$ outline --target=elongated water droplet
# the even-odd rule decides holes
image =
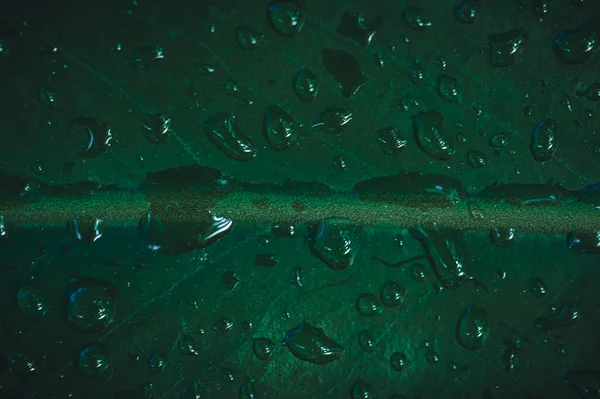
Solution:
[[[537,126],[532,135],[530,148],[534,159],[541,162],[548,161],[551,159],[557,148],[556,137],[556,133],[558,129],[557,123],[551,119],[543,121]]]
[[[588,60],[591,56],[592,52],[596,47],[598,43],[598,20],[591,19],[583,25],[573,29],[566,29],[560,32],[558,36],[554,39],[553,48],[555,53],[561,61],[567,64],[579,64]]]
[[[456,338],[458,343],[466,349],[473,351],[482,348],[487,339],[489,332],[489,324],[487,312],[483,308],[472,306],[467,308],[459,318],[456,329]]]
[[[224,113],[220,113],[215,116],[209,116],[203,125],[204,132],[211,142],[227,156],[235,160],[242,162],[250,161],[256,157],[257,150],[252,140],[239,129],[235,120],[235,115],[229,115]]]
[[[359,236],[359,232],[356,226],[337,220],[325,220],[325,219],[311,227],[310,235],[307,241],[313,255],[317,257],[334,270],[342,270],[352,265],[359,250],[359,245],[358,240]]]
[[[310,101],[314,99],[317,95],[320,87],[318,78],[316,76],[312,71],[307,68],[304,68],[299,71],[295,77],[293,85],[294,90],[296,94],[301,100],[306,101]]]
[[[428,155],[437,160],[447,160],[456,152],[453,144],[446,136],[442,129],[443,117],[439,112],[435,111],[429,112],[420,112],[412,116],[413,128],[416,140],[420,148]]]
[[[513,64],[517,55],[522,47],[525,37],[525,31],[522,27],[511,31],[488,36],[488,41],[491,51],[491,65],[495,67],[504,67]]]
[[[337,343],[325,335],[322,329],[314,327],[306,322],[304,322],[296,328],[287,333],[283,341],[283,345],[287,347],[296,358],[313,363],[322,365],[338,359],[342,356],[344,349],[341,345]]]
[[[281,151],[287,148],[296,141],[297,137],[296,132],[296,124],[293,118],[279,106],[273,105],[266,110],[263,120],[264,133],[271,147],[274,151]]]
[[[259,47],[263,44],[265,35],[256,31],[248,26],[243,25],[237,27],[236,32],[236,38],[238,43],[242,49],[247,50],[255,49]]]

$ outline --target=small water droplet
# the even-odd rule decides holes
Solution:
[[[446,58],[442,56],[438,56],[435,60],[435,64],[443,71],[445,71],[447,68],[447,62]]]
[[[430,112],[420,112],[412,116],[414,134],[419,147],[428,155],[437,160],[446,160],[456,153],[453,143],[446,138],[442,129],[443,117],[438,111],[432,111]]]
[[[158,373],[162,371],[166,368],[166,361],[165,356],[157,352],[153,352],[150,356],[148,360],[148,367],[151,373]]]
[[[32,283],[28,283],[21,287],[17,295],[17,304],[21,312],[28,318],[43,318],[48,312],[49,308],[49,304],[46,296],[38,286]]]
[[[274,30],[280,34],[280,35],[289,37],[295,35],[301,31],[305,22],[305,14],[302,8],[295,1],[278,1],[270,5],[268,9],[268,15],[269,21]]]
[[[373,294],[369,293],[365,293],[360,296],[357,301],[357,309],[362,315],[370,317],[382,314],[383,309],[380,303],[377,298]]]
[[[346,170],[347,169],[347,165],[345,160],[344,157],[340,156],[335,156],[332,161],[332,166],[334,170],[338,172],[342,172]]]
[[[373,397],[372,386],[363,380],[359,378],[360,379],[356,380],[352,387],[351,395],[351,399],[369,399]]]
[[[432,349],[428,349],[425,354],[426,361],[431,364],[436,364],[440,362],[439,354]]]
[[[492,244],[498,247],[505,248],[511,245],[515,242],[516,238],[516,229],[512,228],[493,228],[491,232],[490,236]]]
[[[295,357],[301,360],[316,364],[323,365],[340,358],[344,351],[343,347],[325,335],[322,329],[313,327],[308,322],[303,322],[299,326],[288,332],[284,338],[283,343]]]
[[[106,346],[100,343],[93,343],[83,347],[79,352],[77,359],[77,368],[84,374],[91,377],[98,377],[109,369],[110,365],[110,355]]]
[[[399,305],[403,303],[406,293],[406,289],[396,282],[390,281],[383,285],[380,295],[381,301],[385,306],[390,307],[394,307]]]
[[[317,115],[311,127],[313,129],[321,133],[338,134],[342,132],[353,117],[352,111],[335,107],[328,107]]]
[[[405,354],[400,352],[393,352],[390,357],[390,364],[393,370],[400,372],[401,371],[405,368],[407,360],[407,358]]]
[[[544,162],[550,160],[557,149],[556,134],[558,127],[557,123],[551,119],[543,121],[537,126],[532,135],[530,147],[533,156],[536,161]]]
[[[359,250],[358,240],[359,236],[358,228],[354,225],[348,224],[343,221],[325,219],[311,227],[309,237],[307,242],[310,247],[312,254],[317,257],[334,270],[342,270],[352,265]]]
[[[415,30],[421,30],[428,27],[432,26],[432,23],[424,17],[422,9],[415,7],[409,7],[411,6],[405,8],[403,14],[404,20],[408,27]]]
[[[465,0],[454,8],[454,15],[457,20],[462,23],[467,24],[472,24],[476,15],[479,11],[480,7],[480,0]]]
[[[298,266],[295,266],[292,270],[291,274],[290,275],[289,280],[291,284],[297,287],[302,287],[303,285],[303,273],[302,269]]]
[[[558,36],[554,39],[553,48],[555,53],[560,60],[567,64],[581,64],[589,59],[598,42],[598,33],[596,19],[591,19],[582,25],[573,29],[566,29],[560,32]]]
[[[314,99],[317,95],[320,87],[318,79],[314,73],[310,70],[306,68],[302,68],[296,75],[293,83],[293,87],[296,94],[301,100],[306,101],[310,101]]]
[[[69,221],[67,226],[72,236],[79,241],[88,244],[96,241],[103,236],[103,230],[102,226],[103,220],[91,217],[78,217]]]
[[[267,338],[253,338],[252,343],[253,351],[256,357],[260,360],[266,360],[270,358],[276,346],[274,342]]]
[[[461,95],[459,88],[458,82],[456,79],[446,75],[442,75],[438,77],[438,82],[437,91],[441,98],[448,102],[453,103],[459,103]]]
[[[373,352],[374,340],[370,331],[366,330],[363,330],[359,332],[358,337],[359,346],[367,353],[371,353]]]
[[[525,37],[525,31],[522,27],[511,31],[488,36],[488,41],[491,51],[491,65],[495,67],[504,67],[513,64],[516,57],[522,47]]]
[[[489,326],[488,315],[484,308],[472,306],[466,309],[458,319],[456,330],[456,339],[459,344],[466,349],[473,351],[480,349],[485,343],[489,334]]]
[[[478,169],[486,166],[489,162],[489,158],[483,152],[476,150],[472,150],[467,153],[467,161],[470,166],[475,169]]]
[[[38,92],[38,98],[42,105],[43,105],[52,109],[56,107],[56,99],[55,94],[47,90],[47,89],[44,85],[40,85]]]
[[[30,168],[31,172],[39,176],[43,175],[44,173],[44,168],[41,162],[37,161],[34,161],[30,166]]]
[[[215,116],[211,114],[203,124],[204,132],[211,142],[227,156],[235,160],[242,162],[250,161],[256,157],[257,151],[256,147],[251,139],[242,132],[237,125],[235,115],[229,115],[224,113],[220,113]]]
[[[204,63],[206,64],[201,64],[198,68],[198,72],[201,74],[205,75],[213,73],[215,70],[214,66],[210,64]]]
[[[260,33],[245,25],[237,26],[236,33],[236,38],[238,43],[242,49],[247,50],[255,49],[259,47],[263,44],[265,37],[263,33]]]
[[[235,271],[225,271],[222,275],[222,280],[226,288],[227,289],[231,291],[232,290],[237,286],[240,281],[240,280]]]
[[[535,297],[540,297],[545,296],[547,292],[546,287],[542,279],[538,277],[532,279],[530,285],[530,289],[532,293]]]
[[[265,267],[271,268],[277,265],[277,259],[275,255],[271,253],[263,253],[261,254],[257,254],[255,257],[255,264],[256,266]]]
[[[425,281],[426,277],[425,271],[425,267],[423,264],[417,263],[412,266],[410,270],[411,272],[411,276],[414,280],[418,282],[422,282]]]
[[[101,122],[89,117],[79,117],[70,121],[69,134],[80,140],[86,140],[86,143],[84,147],[79,153],[80,158],[93,158],[107,151],[111,147],[113,136],[112,129],[108,124]]]
[[[271,147],[275,151],[281,151],[288,148],[297,140],[296,127],[296,123],[290,115],[280,107],[273,104],[272,106],[268,107],[263,118],[263,127],[265,135]]]
[[[568,95],[564,95],[562,99],[561,104],[567,111],[572,112],[573,112],[572,104],[569,96]]]
[[[497,149],[504,148],[509,145],[508,144],[508,137],[503,133],[499,133],[493,136],[492,136],[489,142],[490,146]]]
[[[116,289],[110,282],[92,278],[82,278],[73,281],[67,288],[66,293],[66,306],[65,311],[67,323],[74,329],[85,332],[97,332],[102,330],[112,324],[114,320],[116,312]]]
[[[220,376],[221,374],[221,381],[225,383],[233,383],[235,380],[234,376],[233,371],[227,368],[222,368],[221,371]]]
[[[224,82],[224,87],[227,93],[231,95],[233,94],[237,94],[239,91],[239,85],[237,81],[230,79],[229,79]]]
[[[596,102],[600,100],[600,83],[596,82],[595,82],[586,89],[585,91],[581,92],[577,92],[577,95],[583,97],[587,100],[591,102]]]
[[[394,127],[385,127],[387,128],[380,129],[377,133],[377,139],[380,146],[384,153],[388,155],[395,155],[401,152],[407,145],[407,141],[399,129]]]
[[[321,51],[324,66],[326,69],[340,85],[342,89],[342,97],[353,97],[364,84],[367,80],[361,70],[360,65],[354,57],[349,53],[345,51],[337,49],[330,49],[326,48]]]
[[[171,129],[171,118],[164,114],[156,113],[146,117],[141,121],[142,131],[144,136],[153,144],[164,144]]]

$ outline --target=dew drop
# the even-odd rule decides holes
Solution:
[[[423,264],[417,263],[412,266],[410,270],[411,274],[411,276],[415,281],[420,282],[424,282],[426,278],[425,267]]]
[[[38,90],[38,99],[42,105],[52,109],[56,107],[56,99],[55,94],[47,90],[47,89],[44,85],[40,85],[39,89]]]
[[[425,354],[426,361],[430,364],[436,364],[440,362],[439,354],[432,349],[428,349]]]
[[[334,134],[338,134],[342,132],[353,117],[352,111],[335,107],[328,107],[317,115],[311,127],[313,129],[321,133]]]
[[[240,281],[240,280],[235,271],[225,271],[222,275],[222,280],[226,288],[227,289],[231,291],[232,290],[237,286]]]
[[[371,399],[373,396],[372,390],[372,386],[363,380],[364,379],[358,378],[360,379],[356,380],[352,387],[351,395],[351,399]]]
[[[256,266],[265,267],[271,268],[277,265],[277,259],[275,255],[271,253],[261,253],[263,254],[258,254],[255,256],[255,260],[254,262]]]
[[[170,132],[171,128],[171,118],[164,114],[157,113],[148,116],[141,121],[142,130],[143,134],[150,143],[155,144],[164,144]]]
[[[495,228],[491,230],[490,236],[492,244],[497,247],[505,248],[511,245],[515,242],[516,238],[516,229],[512,228]]]
[[[307,241],[313,255],[317,257],[334,270],[342,270],[352,265],[359,250],[359,246],[358,242],[359,234],[358,228],[354,225],[348,224],[343,221],[324,219],[310,228],[310,234]]]
[[[489,162],[489,158],[483,152],[476,150],[472,150],[467,153],[467,161],[470,166],[475,169],[478,169],[486,166]]]
[[[555,152],[557,147],[556,138],[556,133],[558,129],[557,123],[551,119],[543,121],[537,126],[532,135],[530,147],[533,156],[536,161],[544,162],[550,160]]]
[[[457,21],[466,24],[473,24],[476,15],[480,9],[480,0],[466,0],[455,7],[454,11],[454,15]]]
[[[48,301],[45,295],[39,287],[33,283],[29,283],[20,288],[17,294],[17,304],[20,310],[26,318],[36,319],[44,317],[48,313],[49,307]]]
[[[203,124],[204,131],[209,140],[227,156],[235,160],[242,162],[250,161],[256,157],[257,151],[256,147],[251,139],[242,132],[237,125],[234,115],[229,115],[224,113],[220,113],[215,116],[211,114]]]
[[[69,284],[66,291],[66,301],[65,314],[68,325],[73,329],[85,332],[97,332],[104,329],[113,323],[116,312],[116,289],[110,282],[92,278],[82,278],[76,280]]]
[[[201,64],[198,68],[198,72],[203,75],[205,75],[213,73],[215,70],[214,66],[210,64],[208,64],[204,63],[206,64]]]
[[[504,67],[513,64],[517,55],[522,47],[525,37],[525,31],[522,27],[511,31],[488,36],[488,41],[491,51],[491,65],[495,67]]]
[[[547,291],[545,284],[541,278],[537,277],[532,279],[530,285],[530,289],[532,293],[535,297],[541,297],[545,295],[546,295]]]
[[[559,310],[557,314],[553,314],[547,317],[539,317],[535,319],[534,324],[540,329],[546,332],[554,329],[572,326],[580,317],[581,306],[577,301],[573,301],[562,306]]]
[[[409,78],[414,84],[418,84],[422,82],[423,82],[425,73],[424,70],[419,63],[415,61],[411,66],[409,70]]]
[[[380,129],[377,133],[377,139],[380,146],[383,152],[388,155],[394,155],[400,153],[407,145],[407,141],[398,128],[392,127],[385,127],[387,128]]]
[[[110,355],[106,346],[100,343],[93,343],[83,347],[79,352],[77,359],[77,367],[80,372],[90,377],[98,377],[109,369],[110,365]]]
[[[400,372],[401,371],[405,368],[407,360],[407,358],[405,354],[400,352],[393,352],[390,357],[390,364],[393,370]]]
[[[591,102],[596,102],[600,100],[600,83],[596,82],[595,82],[586,89],[585,91],[576,93],[578,96],[583,97],[587,100]]]
[[[369,330],[363,330],[359,332],[358,337],[359,346],[367,353],[371,353],[373,352],[374,342],[372,335]]]
[[[408,27],[414,30],[421,30],[428,27],[432,26],[432,22],[425,18],[421,9],[417,7],[413,7],[409,6],[404,9],[403,13],[404,21]]]
[[[220,373],[221,379],[222,382],[227,383],[233,383],[235,380],[233,371],[227,368],[223,368]]]
[[[380,296],[382,304],[388,307],[395,307],[403,303],[405,296],[406,292],[405,288],[398,283],[393,281],[388,281],[390,282],[385,283],[381,290]]]
[[[340,156],[335,156],[332,161],[332,166],[334,170],[338,172],[342,172],[346,170],[347,169],[347,165],[344,157]]]
[[[267,338],[253,338],[252,343],[253,351],[256,357],[260,360],[268,360],[271,356],[276,346],[274,342]]]
[[[161,354],[156,352],[153,352],[150,356],[148,360],[148,367],[151,373],[158,373],[162,371],[166,368],[166,361],[165,356]]]
[[[236,33],[236,38],[238,43],[242,49],[247,50],[255,49],[259,47],[263,44],[265,37],[263,33],[260,33],[245,25],[237,26]]]
[[[379,17],[375,17],[374,19],[367,23],[362,15],[354,13],[346,13],[342,16],[342,20],[338,26],[336,32],[341,35],[347,37],[364,46],[368,46],[371,42],[377,31],[378,30],[383,27],[383,18]]]
[[[317,96],[320,86],[319,81],[315,74],[310,70],[306,68],[302,68],[296,75],[293,84],[293,88],[297,96],[303,101],[311,101]]]
[[[413,128],[416,140],[420,148],[431,157],[437,160],[446,160],[456,153],[454,144],[447,139],[442,129],[443,117],[440,112],[434,111],[429,112],[420,112],[412,116]]]
[[[96,120],[90,117],[78,117],[73,119],[72,118],[69,128],[69,134],[80,140],[85,140],[86,143],[84,147],[79,153],[80,158],[86,159],[95,157],[107,151],[111,147],[113,136],[112,128],[107,124]]]
[[[236,94],[239,92],[239,83],[236,81],[231,79],[227,79],[224,83],[224,87],[226,92],[231,95]]]
[[[103,234],[102,220],[91,217],[78,217],[70,220],[67,226],[70,232],[71,236],[77,240],[87,244],[94,242],[101,238]]]
[[[37,161],[34,161],[30,166],[30,168],[31,172],[39,176],[43,175],[44,173],[44,168],[41,162]]]
[[[357,308],[360,314],[370,317],[374,316],[381,315],[383,311],[383,308],[377,298],[373,294],[369,293],[365,293],[360,296],[357,301]]]
[[[582,25],[573,29],[566,29],[560,32],[554,40],[553,47],[555,53],[560,60],[567,64],[581,64],[589,59],[598,42],[598,37],[597,22],[594,18]]]
[[[271,147],[274,151],[281,151],[288,148],[297,140],[296,128],[296,124],[293,118],[279,106],[273,105],[268,107],[263,118],[263,128],[267,139]]]
[[[456,79],[446,75],[441,75],[438,79],[437,91],[440,97],[444,100],[451,103],[459,103],[461,95],[460,92],[458,82]]]
[[[295,266],[292,270],[291,274],[290,275],[289,280],[291,284],[297,287],[302,287],[303,285],[303,273],[302,269],[298,266]]]
[[[271,4],[268,8],[268,15],[269,21],[274,30],[281,35],[284,36],[290,37],[295,35],[301,31],[305,22],[305,14],[301,7],[293,1],[279,1]]]
[[[301,360],[316,364],[323,365],[340,358],[344,351],[343,347],[325,335],[322,329],[313,327],[308,322],[303,322],[297,327],[287,333],[283,340],[283,345],[286,346],[295,357]]]
[[[488,315],[484,308],[472,306],[467,308],[459,318],[456,329],[456,338],[458,343],[467,350],[475,351],[483,347],[489,334],[489,326]]]
[[[509,145],[508,144],[508,139],[506,135],[502,133],[500,133],[491,137],[490,142],[489,141],[490,146],[497,149],[504,148]]]

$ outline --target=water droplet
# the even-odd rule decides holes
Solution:
[[[492,137],[489,142],[490,146],[497,149],[506,147],[508,144],[508,139],[506,135],[502,133],[500,133],[493,136]]]
[[[440,112],[434,111],[429,112],[420,112],[412,116],[413,128],[417,143],[424,152],[436,160],[446,160],[456,153],[453,143],[446,138],[442,129],[443,117]]]
[[[547,17],[548,11],[548,0],[534,0],[533,3],[533,10],[534,14],[538,20],[539,21],[541,22],[546,15]]]
[[[352,265],[359,250],[358,240],[359,236],[359,230],[355,225],[348,224],[343,221],[322,219],[318,224],[311,226],[309,237],[307,241],[313,255],[317,257],[334,270],[342,270]]]
[[[407,94],[402,100],[400,104],[398,106],[399,109],[405,112],[414,111],[419,105],[419,101],[413,96],[409,94]]]
[[[569,96],[568,95],[564,95],[562,99],[561,104],[567,111],[572,112],[573,110],[571,101]]]
[[[313,327],[308,322],[304,322],[297,327],[287,333],[283,341],[283,345],[287,347],[294,356],[298,359],[317,364],[323,365],[340,358],[344,351],[343,347],[325,335],[322,329]]]
[[[467,308],[459,318],[456,329],[456,339],[459,344],[466,349],[473,351],[480,349],[485,343],[489,334],[489,323],[487,313],[484,308],[472,306]]]
[[[79,140],[85,139],[86,143],[84,147],[79,153],[80,158],[93,158],[103,153],[109,149],[113,136],[111,127],[106,124],[89,117],[79,117],[71,120],[69,131],[70,135],[74,136]]]
[[[390,357],[390,364],[393,370],[400,372],[401,371],[405,368],[407,360],[407,358],[405,354],[400,352],[393,352]]]
[[[302,269],[298,266],[295,266],[292,270],[291,274],[290,275],[289,280],[291,284],[297,287],[302,287],[303,285],[303,273]]]
[[[472,24],[476,15],[480,9],[480,0],[466,0],[454,8],[454,15],[457,20],[462,23],[467,24]]]
[[[338,26],[336,32],[341,35],[349,38],[364,46],[368,46],[371,42],[376,33],[377,30],[383,27],[383,18],[379,17],[375,17],[371,22],[367,23],[362,15],[354,13],[346,13],[342,16],[342,20]]]
[[[566,304],[561,307],[558,314],[554,314],[547,317],[539,317],[535,319],[534,324],[540,329],[546,332],[554,329],[572,326],[580,317],[580,305],[577,301],[573,301]]]
[[[540,162],[549,161],[555,152],[557,147],[556,138],[556,133],[558,129],[557,123],[551,119],[543,121],[537,126],[532,135],[530,147],[533,156],[535,160]]]
[[[360,66],[354,57],[349,53],[345,51],[337,49],[323,49],[322,52],[323,64],[327,70],[341,86],[343,97],[350,97],[354,95],[367,80],[366,79],[361,70]]]
[[[439,354],[432,349],[428,349],[425,354],[426,361],[431,364],[436,364],[440,362]]]
[[[393,238],[394,240],[395,245],[400,248],[404,247],[405,243],[405,241],[402,235],[403,234],[394,234]]]
[[[421,9],[417,7],[409,7],[411,6],[405,8],[403,14],[404,20],[408,27],[415,30],[421,30],[427,27],[433,26],[431,22],[425,18]]]
[[[256,357],[260,360],[266,360],[270,358],[276,346],[274,342],[267,338],[253,338],[252,343],[253,351]]]
[[[66,306],[65,311],[67,323],[74,329],[86,332],[97,332],[102,330],[112,324],[114,320],[116,311],[116,289],[110,282],[92,278],[82,278],[76,280],[69,284],[66,291]]]
[[[279,1],[270,5],[268,9],[268,15],[272,28],[281,35],[289,37],[295,35],[300,32],[304,25],[305,21],[305,14],[301,7],[293,1]]]
[[[475,169],[481,168],[486,166],[489,162],[489,158],[483,152],[476,150],[472,150],[467,153],[467,161],[470,166]]]
[[[414,84],[418,84],[422,82],[424,79],[424,74],[425,74],[424,70],[419,63],[415,61],[411,66],[409,70],[409,78]]]
[[[279,238],[286,237],[290,237],[294,236],[295,232],[295,228],[294,225],[283,223],[281,224],[274,225],[271,229],[271,233],[272,231],[273,235]]]
[[[257,254],[255,257],[255,265],[258,266],[271,268],[277,265],[277,259],[275,255],[271,253],[265,253],[261,254]]]
[[[221,374],[221,381],[225,383],[232,383],[235,381],[233,371],[227,368],[223,368],[221,371],[220,376]]]
[[[411,272],[411,276],[415,281],[419,282],[423,282],[426,278],[425,267],[423,264],[417,263],[412,266],[410,270]]]
[[[224,87],[226,92],[231,95],[236,94],[239,92],[239,85],[237,81],[231,79],[227,79],[224,83]]]
[[[41,162],[37,161],[36,161],[31,164],[29,170],[30,168],[31,172],[39,176],[43,175],[44,173],[44,168]]]
[[[521,48],[525,38],[525,31],[522,27],[511,31],[488,36],[488,43],[491,49],[491,65],[495,67],[502,67],[510,65],[514,63],[516,56]]]
[[[359,378],[360,379],[356,380],[352,387],[351,395],[351,399],[369,399],[373,397],[372,386],[363,380]]]
[[[156,352],[153,352],[150,356],[148,360],[148,367],[151,373],[156,373],[160,372],[164,370],[166,366],[166,361],[165,356]]]
[[[545,296],[547,292],[546,287],[542,279],[538,277],[531,279],[531,283],[530,287],[532,294],[536,297],[540,297]]]
[[[516,229],[512,228],[493,228],[491,232],[490,236],[492,244],[498,247],[505,248],[511,245],[515,242],[516,238]]]
[[[310,101],[314,99],[317,95],[320,87],[318,79],[314,73],[307,68],[304,68],[299,71],[295,77],[293,85],[294,90],[297,96],[303,101]]]
[[[437,90],[441,98],[448,102],[453,103],[459,103],[461,96],[457,80],[449,76],[445,75],[441,75],[438,79],[438,83]]]
[[[156,113],[145,117],[141,122],[143,135],[153,144],[164,144],[166,140],[171,129],[171,118],[164,114]]]
[[[39,89],[38,90],[38,99],[41,103],[43,105],[47,107],[52,109],[56,107],[56,101],[55,94],[47,90],[47,89],[44,85],[40,85]]]
[[[77,369],[89,377],[98,377],[109,369],[110,365],[110,355],[106,346],[100,343],[93,343],[83,347],[79,352],[77,360]]]
[[[465,134],[461,132],[462,133],[458,133],[455,138],[456,142],[460,144],[465,144],[469,141],[468,140]]]
[[[235,120],[235,115],[230,115],[223,113],[219,113],[215,116],[211,114],[203,124],[204,131],[209,140],[227,156],[235,160],[242,162],[250,161],[256,157],[257,151],[256,147],[251,139],[242,132],[240,130]]]
[[[375,54],[373,57],[374,60],[376,65],[380,68],[384,68],[384,62],[383,57],[379,54]]]
[[[447,62],[446,58],[442,56],[438,56],[435,60],[435,64],[443,71],[445,71],[447,68]]]
[[[362,315],[370,317],[382,314],[383,308],[375,295],[369,293],[365,293],[360,296],[357,301],[357,309]]]
[[[235,271],[225,271],[222,275],[222,280],[226,288],[231,291],[235,288],[240,281],[240,280]]]
[[[68,228],[72,236],[76,239],[86,244],[94,242],[101,238],[103,234],[103,230],[102,226],[103,220],[91,217],[77,217],[68,222]]]
[[[394,307],[399,305],[403,303],[406,292],[405,288],[396,282],[390,281],[385,283],[381,290],[380,296],[382,304],[388,307]]]
[[[525,106],[524,105],[523,111],[525,116],[531,116],[533,113],[533,107],[529,105]]]
[[[358,337],[359,346],[367,353],[371,353],[373,352],[374,340],[370,331],[366,330],[363,330],[359,332]]]
[[[17,295],[17,303],[20,310],[25,317],[34,319],[45,317],[49,309],[48,299],[37,285],[31,283],[29,284],[25,284],[19,291]]]
[[[205,75],[213,73],[215,70],[214,66],[210,64],[204,63],[206,64],[201,64],[198,68],[198,72],[201,74]]]
[[[347,165],[345,159],[341,156],[335,156],[332,161],[332,166],[335,171],[342,172],[346,170],[347,169]]]
[[[557,344],[555,347],[555,353],[559,355],[564,355],[566,352],[564,346],[561,344]]]
[[[273,105],[267,108],[263,120],[263,126],[266,137],[271,147],[275,151],[281,151],[288,148],[291,144],[295,142],[297,138],[296,131],[296,124],[293,118],[279,106]]]
[[[263,33],[260,33],[245,25],[237,26],[236,33],[236,38],[238,43],[242,49],[247,50],[255,49],[259,47],[263,44],[265,37]]]
[[[597,254],[600,253],[600,231],[596,231],[595,233],[580,233],[570,232],[567,236],[567,245],[568,249],[581,253]]]
[[[335,107],[328,107],[317,115],[311,127],[318,132],[332,134],[338,134],[342,132],[353,117],[352,111]]]
[[[380,146],[384,153],[388,155],[394,155],[400,153],[407,145],[407,141],[401,133],[400,129],[393,127],[385,127],[387,128],[380,129],[377,133],[377,139]]]
[[[214,324],[214,330],[215,330],[222,333],[227,332],[232,330],[234,326],[234,322],[230,319],[222,316],[217,319]]]
[[[239,393],[238,398],[241,399],[255,399],[254,388],[254,383],[251,379],[247,378],[246,381],[242,383],[239,389]]]
[[[583,97],[587,100],[591,102],[596,102],[600,100],[600,83],[596,82],[595,82],[586,89],[585,91],[581,92],[577,92],[577,96]]]
[[[597,44],[598,40],[597,22],[594,18],[582,25],[573,29],[566,29],[560,32],[558,36],[554,39],[553,48],[555,53],[561,61],[567,64],[579,64],[588,60]]]

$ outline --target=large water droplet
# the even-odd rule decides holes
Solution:
[[[273,341],[267,338],[253,338],[252,343],[253,351],[256,357],[260,360],[266,360],[270,358],[276,346]]]
[[[110,365],[110,355],[106,346],[100,343],[93,343],[83,347],[79,352],[77,359],[77,368],[84,374],[91,377],[98,377],[109,369]]]
[[[407,140],[403,136],[399,129],[394,127],[385,127],[387,128],[380,129],[377,133],[378,138],[377,139],[381,148],[383,152],[389,155],[394,155],[399,153],[405,148],[407,144]]]
[[[568,29],[561,31],[554,41],[553,48],[555,53],[564,63],[571,64],[579,64],[588,60],[597,44],[598,40],[598,20],[592,19],[581,26],[574,29]]]
[[[416,140],[420,148],[428,155],[437,160],[447,160],[456,152],[453,144],[446,136],[442,129],[443,117],[440,112],[434,111],[429,112],[420,112],[412,116],[413,128]]]
[[[257,48],[261,46],[264,41],[265,37],[263,33],[260,33],[247,26],[242,25],[237,27],[236,32],[236,37],[237,41],[241,48],[245,50],[249,50]]]
[[[424,17],[423,12],[419,7],[415,7],[409,6],[404,9],[403,14],[404,20],[408,27],[415,30],[421,30],[432,25],[431,21],[428,20]]]
[[[157,113],[148,116],[141,121],[142,129],[144,136],[153,144],[163,144],[165,143],[171,128],[171,118],[164,114]]]
[[[85,146],[79,153],[80,158],[93,158],[103,153],[108,150],[112,143],[111,142],[113,138],[112,129],[107,123],[100,122],[93,118],[89,117],[79,117],[71,120],[69,131],[70,134],[75,136],[76,139],[85,140]]]
[[[27,318],[40,318],[45,317],[49,309],[49,305],[46,296],[38,286],[32,283],[22,286],[17,295],[17,303],[20,310]]]
[[[301,7],[293,1],[278,1],[268,6],[268,13],[269,21],[275,31],[284,36],[293,36],[300,32],[304,25],[305,21],[305,14]]]
[[[235,120],[235,115],[230,115],[223,113],[219,113],[215,116],[211,114],[203,124],[204,131],[209,140],[227,156],[235,160],[243,162],[249,161],[255,158],[257,153],[256,147],[251,139],[242,132],[240,130]]]
[[[313,363],[323,365],[340,358],[344,351],[343,347],[325,335],[322,329],[313,327],[308,322],[304,322],[296,328],[288,332],[284,338],[283,343],[296,358]]]
[[[296,139],[296,124],[293,118],[279,106],[273,105],[266,110],[263,120],[264,132],[271,147],[274,151],[281,151],[289,147]]]
[[[350,97],[354,95],[366,81],[366,77],[362,73],[360,66],[354,57],[349,53],[345,51],[337,49],[322,49],[323,64],[327,70],[341,86],[343,97]]]
[[[311,226],[310,234],[307,242],[310,247],[312,254],[317,257],[334,270],[342,270],[352,265],[359,250],[358,240],[359,238],[359,232],[358,227],[338,220],[327,220],[323,219],[320,223]]]
[[[363,380],[364,379],[358,378],[360,379],[356,380],[352,387],[351,395],[351,399],[369,399],[373,398],[372,386]]]
[[[514,61],[518,52],[522,47],[525,37],[525,31],[522,27],[511,31],[488,36],[488,43],[491,49],[491,65],[495,67],[501,67],[511,65]]]
[[[480,9],[480,0],[465,0],[454,8],[454,15],[457,20],[465,24],[472,24],[476,15]]]
[[[456,329],[456,338],[458,343],[466,349],[473,351],[482,348],[487,339],[489,332],[489,324],[487,312],[483,308],[472,306],[467,308],[459,318]]]
[[[536,161],[549,161],[555,152],[557,147],[556,138],[556,134],[558,127],[556,121],[550,119],[543,121],[537,126],[532,135],[530,147],[533,156]]]
[[[76,280],[69,284],[66,291],[66,302],[65,313],[67,322],[71,328],[85,332],[97,332],[102,330],[112,324],[114,320],[116,312],[116,289],[110,282],[92,278],[82,278]]]

